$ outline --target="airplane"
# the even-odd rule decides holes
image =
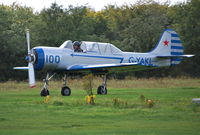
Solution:
[[[169,66],[174,66],[180,63],[184,58],[189,58],[195,55],[185,55],[183,46],[178,34],[174,30],[170,29],[166,29],[163,33],[158,43],[152,51],[144,53],[136,52],[124,52],[119,49],[112,44],[108,43],[94,42],[86,41],[82,41],[79,45],[81,51],[75,51],[75,47],[74,44],[78,42],[71,43],[73,42],[70,40],[65,41],[60,47],[52,47],[40,46],[30,49],[30,37],[29,30],[26,31],[26,37],[28,49],[28,56],[25,58],[28,63],[28,67],[14,67],[14,69],[19,70],[28,70],[29,82],[29,86],[32,88],[36,86],[35,77],[35,70],[40,70],[48,72],[44,81],[44,86],[42,87],[40,95],[43,96],[48,96],[49,94],[48,83],[55,74],[62,73],[64,74],[64,83],[61,89],[61,96],[71,96],[71,89],[67,85],[67,75],[70,73],[76,73],[82,71],[88,71],[96,74],[100,73],[104,75],[102,85],[99,86],[97,90],[97,94],[103,95],[107,94],[107,73],[114,71],[125,71],[129,70],[132,71],[145,70],[153,68],[157,68]]]

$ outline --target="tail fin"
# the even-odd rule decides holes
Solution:
[[[166,29],[161,37],[161,38],[157,45],[151,52],[152,53],[162,57],[163,56],[167,56],[165,57],[170,56],[168,57],[173,56],[169,59],[171,59],[171,65],[176,65],[180,63],[182,59],[181,57],[172,57],[175,56],[182,56],[184,53],[184,49],[182,45],[181,41],[178,34],[173,30],[171,29]]]

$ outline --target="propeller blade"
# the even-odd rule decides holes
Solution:
[[[29,29],[27,29],[26,32],[26,38],[27,42],[28,54],[30,54],[30,38]]]
[[[30,88],[32,88],[36,86],[35,77],[34,69],[33,64],[32,62],[29,62],[28,67],[29,67],[28,71],[29,79],[29,84]]]

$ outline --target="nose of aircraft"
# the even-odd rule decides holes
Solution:
[[[35,60],[35,55],[34,54],[30,54],[26,56],[25,55],[25,60],[28,62],[33,62],[34,64]]]
[[[29,56],[25,56],[25,59],[28,63],[29,59]]]

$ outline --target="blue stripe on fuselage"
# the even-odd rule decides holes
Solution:
[[[120,57],[115,57],[101,56],[87,55],[75,54],[71,54],[71,56],[75,56],[84,57],[99,58],[110,59],[116,59],[120,60],[120,62],[121,64],[124,58]]]

